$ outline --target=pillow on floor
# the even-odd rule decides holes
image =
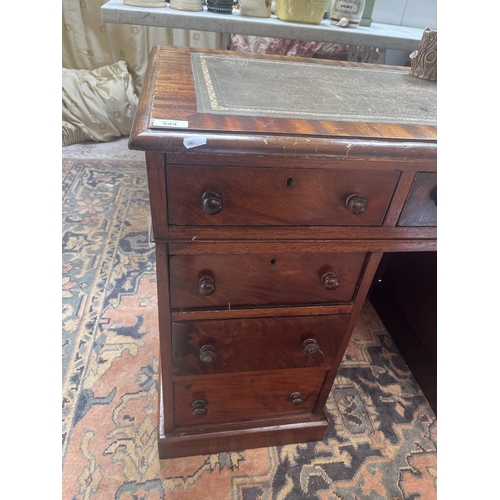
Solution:
[[[130,134],[131,129],[139,97],[135,93],[132,77],[128,71],[125,60],[93,70],[62,69],[62,142],[64,146],[79,142],[90,140],[101,142],[110,141],[117,137]]]

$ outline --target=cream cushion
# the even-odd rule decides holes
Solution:
[[[62,140],[63,146],[88,140],[103,142],[112,140],[117,137],[130,133],[138,101],[135,91],[132,78],[125,61],[119,62],[92,70],[62,69]]]

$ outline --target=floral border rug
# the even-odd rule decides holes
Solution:
[[[330,425],[324,441],[159,461],[157,450],[157,410],[158,330],[154,249],[148,239],[149,203],[145,164],[137,161],[63,159],[62,254],[63,324],[62,425],[63,500],[272,500],[432,500],[436,498],[436,417],[370,303],[365,303],[327,403],[327,415]]]

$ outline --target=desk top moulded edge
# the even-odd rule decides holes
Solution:
[[[150,126],[155,112],[164,104],[162,96],[158,96],[157,83],[163,89],[175,85],[175,80],[184,79],[184,88],[188,88],[189,101],[195,101],[195,89],[188,62],[192,52],[219,55],[235,54],[234,52],[182,47],[155,46],[152,51],[129,142],[130,149],[178,154],[198,155],[203,154],[266,156],[275,155],[287,155],[311,157],[360,158],[403,160],[435,160],[437,155],[437,127],[428,125],[406,125],[387,123],[360,123],[319,120],[315,121],[284,118],[267,118],[263,120],[245,116],[207,115],[197,112],[194,107],[186,117],[190,123],[209,123],[205,128],[182,129],[178,128],[154,128]],[[329,64],[367,69],[381,67],[379,65],[310,59],[313,64]],[[280,61],[284,60],[302,62],[305,58],[237,53],[245,57]],[[185,145],[185,138],[206,137],[206,144],[188,150]],[[184,66],[184,74],[165,75],[165,68],[160,75],[160,68]],[[265,132],[270,123],[276,130],[285,129],[287,133]],[[408,68],[390,67],[406,71]]]

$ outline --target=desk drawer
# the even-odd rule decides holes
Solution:
[[[398,221],[398,226],[437,226],[437,174],[432,172],[420,172],[416,174],[415,179]]]
[[[178,427],[258,419],[311,412],[323,383],[326,371],[315,367],[295,370],[287,370],[286,374],[279,372],[250,372],[242,374],[219,376],[187,377],[180,380],[174,380],[174,425]]]
[[[396,171],[380,171],[284,168],[223,167],[179,165],[167,165],[168,212],[169,223],[175,225],[291,225],[362,226],[381,226],[400,174]]]
[[[363,270],[366,257],[366,253],[340,253],[322,254],[311,253],[299,254],[202,255],[179,255],[170,257],[171,306],[175,309],[204,308],[224,308],[242,306],[292,305],[322,303],[344,303],[352,301]]]
[[[288,368],[329,367],[333,362],[345,333],[349,316],[344,315],[238,319],[189,322],[173,322],[172,327],[172,371],[175,376],[195,375],[240,372],[258,370],[272,370]]]

